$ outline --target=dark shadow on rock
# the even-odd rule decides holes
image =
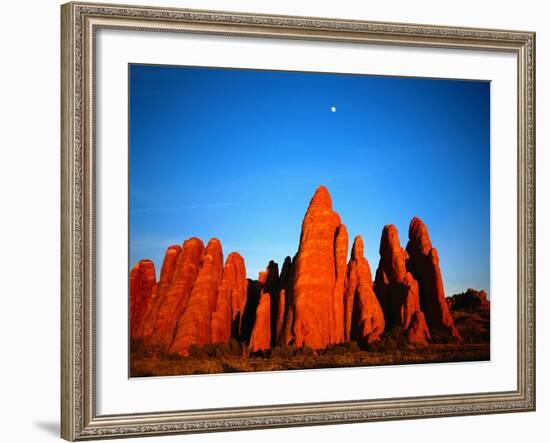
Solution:
[[[261,292],[263,285],[259,281],[248,279],[248,283],[247,298],[242,318],[241,333],[242,334],[241,338],[242,342],[247,343],[250,339],[256,315],[256,311],[259,301]]]

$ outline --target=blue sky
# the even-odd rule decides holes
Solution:
[[[434,246],[438,249],[447,296],[471,287],[489,291],[490,203],[490,86],[489,82],[353,75],[185,67],[130,65],[130,157],[129,206],[130,228],[130,267],[143,257],[154,260],[158,274],[166,248],[193,236],[203,239],[220,238],[226,256],[233,250],[244,256],[249,276],[255,279],[271,258],[281,264],[286,255],[294,256],[298,246],[301,223],[311,196],[320,184],[328,186],[334,205],[347,227],[351,240],[359,233],[365,240],[365,253],[374,274],[379,260],[378,248],[383,225],[392,223],[398,228],[402,246],[406,246],[409,221],[416,215],[427,224]]]

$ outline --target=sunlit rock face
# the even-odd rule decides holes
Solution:
[[[339,313],[343,313],[343,302],[335,309],[335,289],[337,294],[342,293],[336,286],[336,233],[341,224],[339,215],[332,208],[332,200],[326,187],[320,186],[311,200],[303,221],[299,247],[296,257],[295,263],[293,292],[294,296],[294,315],[292,329],[294,342],[297,347],[307,346],[314,349],[321,349],[332,343],[337,343],[340,338],[335,322],[335,310]]]
[[[142,339],[142,334],[143,324],[147,319],[146,315],[151,305],[156,287],[156,277],[154,263],[150,260],[141,260],[131,270],[129,279],[130,305],[130,337],[133,339]]]
[[[189,347],[193,344],[202,345],[212,343],[211,326],[211,318],[216,306],[218,288],[222,277],[223,261],[222,246],[218,239],[213,238],[209,241],[204,253],[198,275],[193,287],[186,307],[179,320],[170,351],[184,356],[188,354]]]
[[[272,331],[275,335],[271,337],[272,341],[272,345],[283,344],[288,344],[285,335],[285,323],[289,321],[289,315],[290,304],[292,300],[292,283],[293,279],[292,270],[292,263],[291,258],[287,256],[284,260],[279,278],[279,290],[278,299],[275,300],[275,308],[271,315],[272,321]],[[287,330],[291,330],[289,326]]]
[[[379,250],[380,258],[375,280],[375,290],[380,303],[383,309],[388,328],[398,325],[402,326],[405,321],[402,315],[402,309],[405,299],[406,293],[404,283],[407,276],[406,262],[407,258],[406,251],[401,248],[399,237],[397,229],[394,225],[385,225],[382,231]]]
[[[364,254],[365,245],[360,235],[355,236],[348,262],[349,239],[347,229],[332,206],[332,199],[326,187],[320,186],[315,192],[305,213],[297,252],[293,258],[286,256],[281,268],[272,259],[256,279],[247,278],[245,260],[238,252],[230,252],[224,265],[221,241],[213,237],[205,247],[199,238],[189,238],[181,245],[168,246],[157,283],[153,261],[141,260],[130,270],[130,338],[162,349],[166,352],[187,356],[191,347],[237,341],[244,353],[266,352],[277,346],[307,347],[316,350],[352,341],[370,344],[384,337],[385,332],[402,329],[410,344],[425,346],[442,336],[460,339],[450,309],[489,310],[489,301],[485,292],[471,289],[446,300],[437,251],[432,245],[426,225],[417,217],[410,222],[408,248],[402,249],[397,228],[390,224],[383,227],[379,247],[380,259],[373,284],[370,266]]]
[[[407,336],[409,343],[413,344],[427,346],[431,337],[425,318],[424,313],[420,311],[416,311],[413,315],[408,329],[407,330]]]
[[[169,247],[166,253],[158,286],[158,292],[154,307],[149,316],[149,325],[145,336],[151,343],[167,347],[171,347],[176,326],[187,305],[191,292],[199,271],[205,249],[202,241],[196,238],[190,238],[184,242],[183,247]]]
[[[140,325],[138,334],[142,338],[149,340],[155,326],[156,318],[158,315],[158,311],[162,305],[159,301],[164,298],[164,295],[169,288],[170,280],[172,277],[175,263],[181,251],[181,247],[178,245],[172,245],[167,248],[161,270],[161,281],[155,282],[154,295],[151,300],[144,317],[144,321]]]
[[[294,318],[295,302],[293,289],[294,275],[294,260],[291,260],[290,257],[286,257],[281,273],[281,296],[282,298],[284,293],[284,302],[285,308],[280,332],[278,334],[276,344],[280,346],[286,346],[292,343],[294,339],[292,331],[293,322]]]
[[[345,341],[344,320],[344,300],[345,284],[347,269],[348,241],[348,233],[345,224],[340,224],[336,230],[334,245],[335,275],[335,284],[333,294],[333,319],[331,339],[331,343],[341,343]]]
[[[249,347],[249,351],[252,352],[265,351],[271,348],[271,315],[270,311],[271,303],[270,295],[267,293],[262,293],[256,312],[254,325],[251,336]]]
[[[455,326],[446,301],[444,288],[437,250],[432,245],[426,225],[419,218],[414,217],[410,223],[409,232],[409,241],[407,245],[407,251],[410,258],[409,262],[412,273],[419,283],[420,289],[420,302],[422,310],[426,317],[426,321],[432,333],[447,334],[456,338],[460,338],[459,332]]]
[[[218,289],[216,305],[214,312],[212,314],[212,322],[211,326],[213,343],[221,343],[226,342],[232,337],[238,339],[241,332],[241,322],[246,301],[248,284],[244,260],[238,253],[233,252],[228,256],[223,270],[222,279]]]
[[[380,245],[380,260],[375,279],[375,291],[382,307],[388,330],[397,326],[406,330],[410,328],[413,317],[421,318],[416,314],[420,311],[419,290],[419,283],[407,269],[408,253],[401,247],[397,229],[394,225],[387,225],[383,228]],[[419,334],[409,334],[410,340],[414,340]]]
[[[382,309],[374,292],[373,285],[369,263],[364,256],[364,247],[362,238],[358,235],[354,241],[350,260],[347,266],[347,273],[345,283],[345,296],[344,303],[345,311],[344,315],[345,333],[345,341],[351,340],[364,341],[371,343],[377,340],[384,331],[385,327],[384,315]]]

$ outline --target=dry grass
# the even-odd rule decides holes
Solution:
[[[480,310],[474,311],[461,310],[453,312],[455,323],[465,343],[480,343],[489,342],[490,338],[490,314],[489,310]]]
[[[334,345],[324,350],[317,351],[307,348],[298,349],[292,346],[278,347],[265,353],[247,355],[244,347],[237,340],[232,340],[228,343],[192,347],[188,357],[165,353],[161,348],[144,346],[141,342],[131,342],[130,372],[132,377],[163,376],[244,372],[311,369],[390,365],[476,361],[486,361],[490,359],[490,326],[489,311],[478,310],[474,311],[453,311],[455,323],[463,339],[461,343],[452,340],[435,338],[429,346],[419,347],[408,344],[405,332],[398,328],[384,334],[380,340],[372,344],[352,342],[340,345]]]
[[[449,343],[447,344],[435,344],[422,348],[410,346],[400,349],[375,351],[361,350],[341,352],[331,350],[315,352],[308,350],[294,350],[285,356],[242,356],[230,355],[210,356],[206,355],[183,357],[168,355],[150,355],[132,354],[131,361],[131,377],[138,377],[247,372],[329,368],[426,363],[435,363],[469,361],[481,361],[489,359],[489,344],[457,344]]]

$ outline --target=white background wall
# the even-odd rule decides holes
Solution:
[[[0,440],[8,442],[56,441],[59,429],[59,69],[59,0],[29,0],[2,3],[0,90],[0,209],[0,403],[1,421]],[[222,440],[230,442],[283,441],[400,441],[414,442],[515,441],[547,441],[550,412],[550,359],[547,352],[550,327],[545,314],[550,308],[545,270],[550,262],[550,244],[547,226],[550,222],[550,157],[549,153],[550,131],[546,123],[550,118],[550,41],[549,14],[543,1],[471,1],[451,2],[416,0],[374,2],[273,0],[259,2],[232,0],[148,0],[127,0],[132,3],[182,7],[419,23],[529,30],[537,32],[537,170],[538,278],[537,289],[537,347],[538,397],[536,413],[530,413],[331,426],[155,438],[141,441],[164,441],[213,442]]]

